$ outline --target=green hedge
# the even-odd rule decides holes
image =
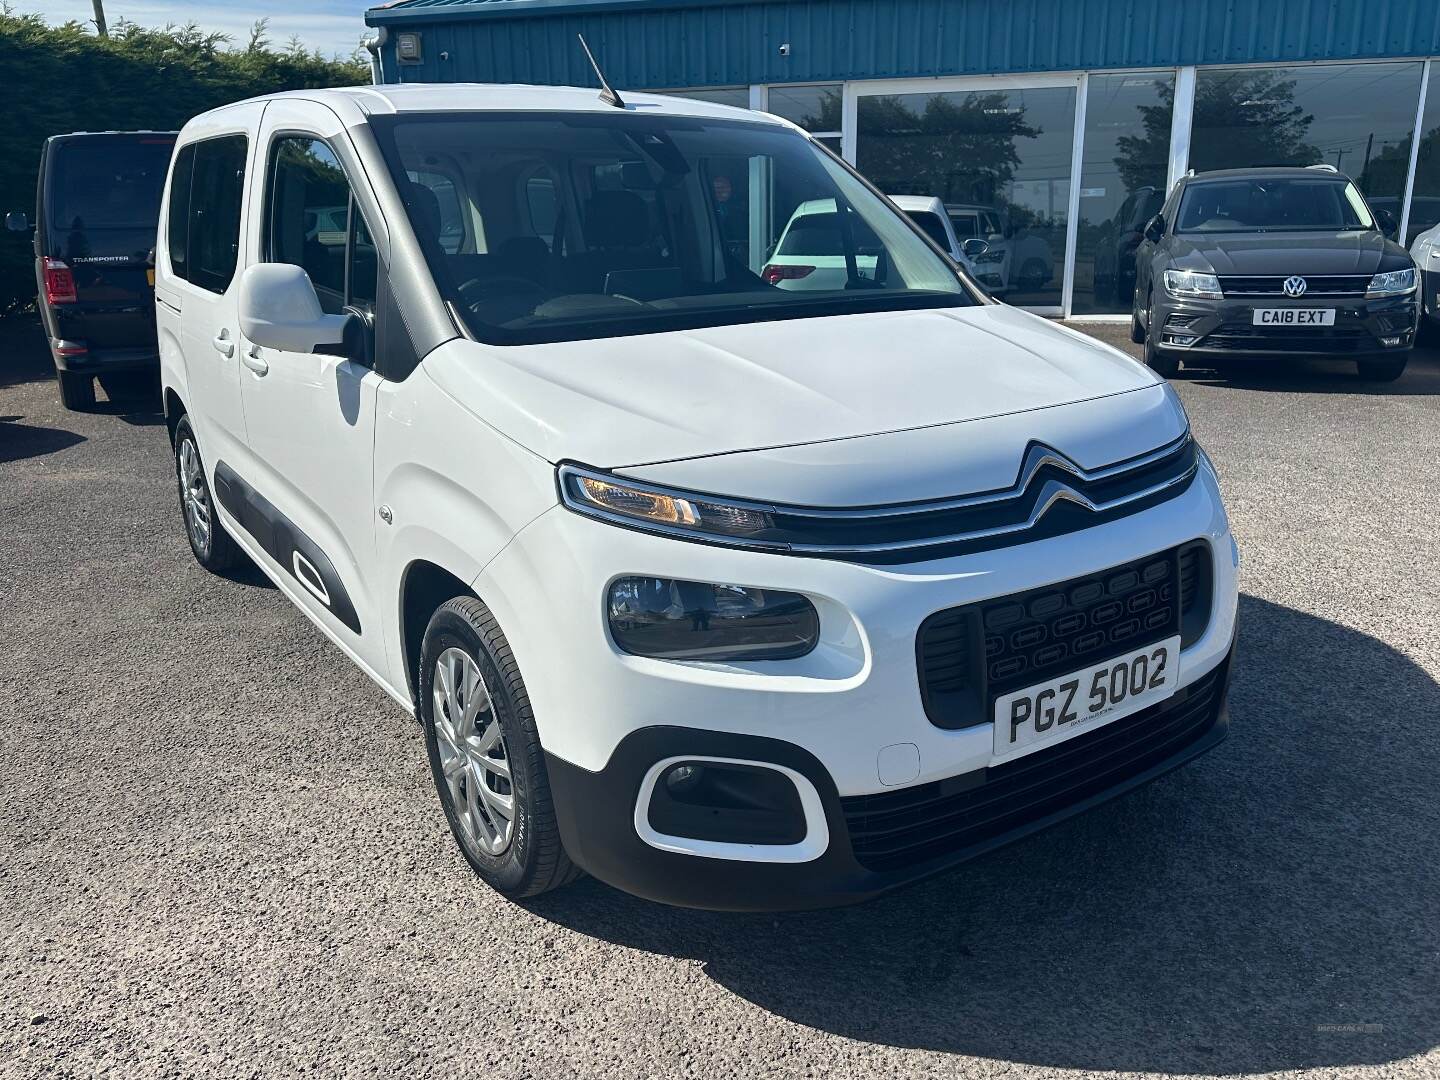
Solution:
[[[123,22],[102,39],[79,23],[50,27],[38,16],[13,14],[0,5],[0,80],[5,104],[0,119],[0,213],[18,208],[33,216],[39,150],[46,136],[82,130],[177,129],[193,115],[232,101],[283,90],[368,83],[368,66],[360,61],[328,59],[294,45],[278,52],[264,42],[262,24],[247,48],[229,49],[225,36],[204,34],[192,26],[154,31]],[[35,283],[29,235],[0,231],[0,315],[34,302]]]

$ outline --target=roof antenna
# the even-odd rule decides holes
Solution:
[[[624,109],[626,105],[620,96],[608,83],[586,42],[583,34],[577,34],[580,44],[593,68],[602,88],[598,98],[614,107]]]

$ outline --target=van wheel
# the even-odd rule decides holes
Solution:
[[[177,481],[183,520],[192,551],[197,561],[207,570],[219,574],[236,566],[244,560],[244,554],[225,529],[214,510],[214,504],[195,436],[187,417],[182,416],[176,425],[174,444]]]
[[[1172,379],[1180,369],[1181,363],[1179,357],[1172,352],[1161,351],[1156,345],[1153,335],[1147,335],[1144,345],[1144,359],[1147,366],[1163,377]]]
[[[57,377],[62,405],[68,410],[79,411],[93,409],[96,403],[94,376],[67,371],[57,370]]]
[[[511,899],[537,895],[576,880],[580,873],[565,852],[559,835],[542,750],[525,686],[504,635],[489,609],[474,597],[458,597],[443,604],[432,617],[424,635],[419,668],[419,707],[433,779],[449,826],[465,858],[480,877],[496,891]]]
[[[1388,357],[1378,360],[1363,360],[1357,361],[1358,374],[1363,380],[1386,383],[1395,381],[1402,375],[1408,365],[1408,354],[1395,357]]]

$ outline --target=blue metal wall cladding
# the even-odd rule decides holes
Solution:
[[[1440,53],[1440,0],[708,0],[402,0],[393,6],[367,11],[367,24],[423,33],[423,63],[397,65],[392,37],[383,60],[387,81],[476,81],[590,85],[594,81],[574,38],[583,32],[616,87],[653,88],[1042,71],[1420,56]],[[790,44],[789,56],[780,56],[780,44]]]

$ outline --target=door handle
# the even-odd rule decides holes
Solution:
[[[234,356],[235,347],[233,341],[230,340],[228,330],[222,329],[218,335],[212,339],[212,346],[224,357],[228,359]]]
[[[268,362],[260,356],[260,346],[253,345],[241,355],[241,359],[245,366],[257,376],[265,376],[269,370]]]

